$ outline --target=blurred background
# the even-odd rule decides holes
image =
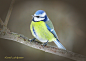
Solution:
[[[30,24],[32,20],[31,14],[32,15],[38,10],[44,10],[47,14],[49,18],[52,22],[54,26],[56,32],[59,38],[60,42],[64,45],[66,49],[72,51],[76,53],[81,54],[86,56],[86,0],[48,0],[50,1],[46,0],[15,0],[15,1],[11,15],[8,25],[9,30],[16,33],[22,34],[31,39],[33,38],[33,37],[30,31]],[[9,40],[1,39],[0,37],[0,61],[5,61],[7,60],[3,57],[9,56],[7,57],[11,56],[15,57],[14,56],[24,57],[24,59],[19,59],[17,60],[24,61],[42,61],[40,60],[47,61],[75,61],[64,57],[58,56],[48,53],[46,53],[42,51],[32,48],[22,44]],[[12,0],[0,0],[0,18],[4,21],[6,17],[11,1]],[[53,42],[52,43],[48,43],[48,44],[55,45]],[[1,24],[0,27],[2,27]],[[15,60],[10,60],[13,61]]]

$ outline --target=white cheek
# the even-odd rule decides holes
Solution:
[[[45,11],[43,14],[39,14],[38,16],[44,17],[46,15]],[[37,16],[35,13],[34,16]]]
[[[46,19],[44,18],[40,18],[34,17],[34,21],[40,21]]]

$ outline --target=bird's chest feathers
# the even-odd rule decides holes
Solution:
[[[47,40],[51,41],[55,39],[52,33],[48,30],[46,25],[45,22],[41,21],[39,22],[33,22],[32,26],[34,30],[33,33],[34,33],[36,38],[39,40],[43,42],[47,42]]]
[[[49,32],[47,29],[46,24],[45,26],[45,22],[41,21],[39,22],[34,22],[32,26],[33,27],[35,31],[32,32],[34,32],[36,36],[39,40],[42,39],[42,40],[46,38],[44,37],[46,37],[48,32]]]
[[[47,29],[45,23],[42,21],[38,22],[33,22],[33,26],[36,32],[42,32],[42,31]]]

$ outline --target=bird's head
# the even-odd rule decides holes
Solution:
[[[43,21],[44,21],[44,22],[48,20],[48,18],[45,11],[41,10],[37,10],[39,11],[36,11],[34,15],[32,15],[33,19],[34,22]]]

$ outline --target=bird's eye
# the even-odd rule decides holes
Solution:
[[[41,16],[36,16],[38,18]]]

